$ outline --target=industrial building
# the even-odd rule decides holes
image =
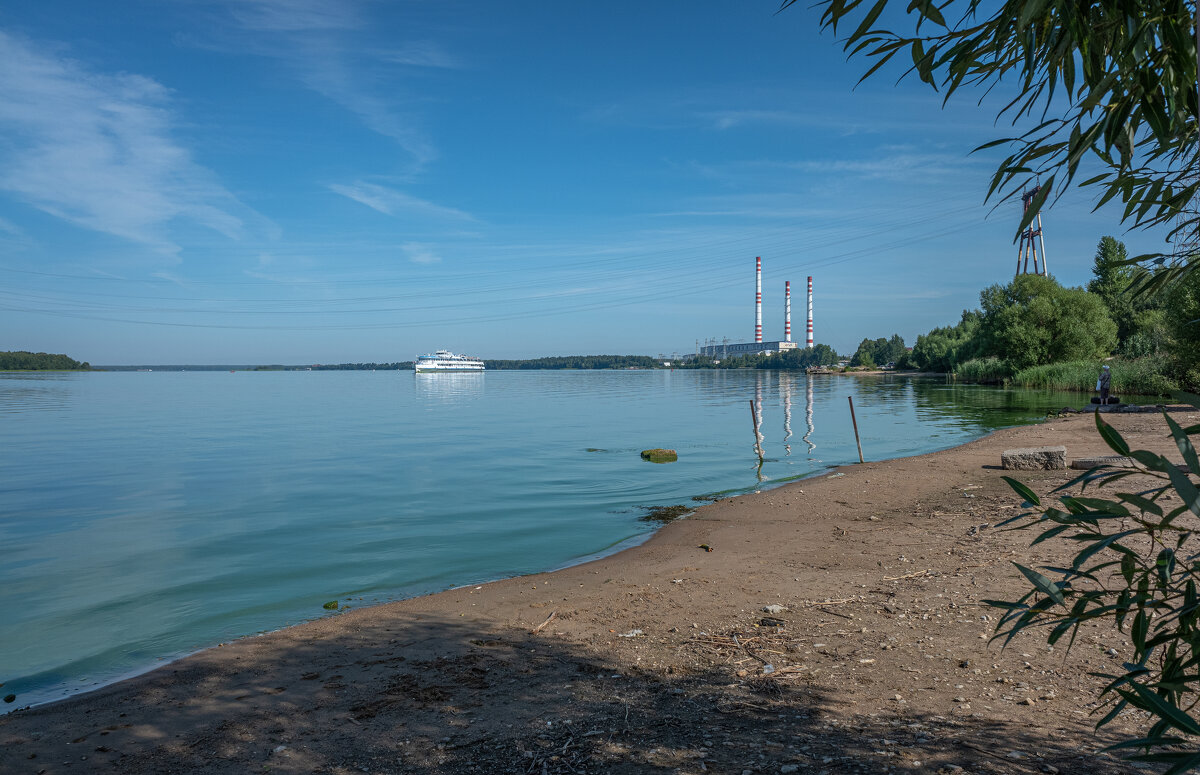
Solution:
[[[725,340],[720,343],[711,341],[698,348],[698,354],[718,358],[751,354],[769,354],[783,352],[800,348],[800,344],[791,340],[791,304],[790,281],[785,282],[785,319],[783,340],[775,341],[763,341],[762,330],[762,266],[761,257],[756,257],[755,337],[753,342],[729,342]],[[808,276],[808,309],[805,347],[813,347],[813,286],[812,277]]]

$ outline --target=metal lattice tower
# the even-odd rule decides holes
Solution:
[[[1043,230],[1040,210],[1036,217],[1036,230],[1032,223],[1020,236],[1016,271],[1017,275],[1030,273],[1030,258],[1033,264],[1033,274],[1048,275],[1048,265],[1045,250]],[[1022,193],[1023,213],[1027,213],[1033,200],[1040,190],[1040,185],[1034,187],[1032,191],[1027,191]],[[1039,261],[1038,242],[1041,249],[1041,265],[1039,270]]]

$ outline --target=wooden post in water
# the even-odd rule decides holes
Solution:
[[[865,462],[863,458],[860,439],[855,416],[852,397],[848,396],[849,405],[858,451],[858,455],[861,463]]]
[[[750,399],[750,405],[752,416],[752,428],[755,440],[755,447],[759,462],[760,471],[763,463],[764,455],[759,441],[758,426],[757,412],[754,400]]]

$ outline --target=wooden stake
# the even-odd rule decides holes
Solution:
[[[859,434],[855,417],[853,402],[852,397],[848,396],[849,407],[853,424],[860,463],[864,462]]]
[[[760,472],[763,462],[764,455],[759,440],[757,413],[755,403],[751,398],[750,405],[752,415],[752,419],[756,450],[759,461],[759,466]]]

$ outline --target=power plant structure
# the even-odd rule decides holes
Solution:
[[[762,322],[762,258],[756,256],[754,341],[750,342],[731,343],[727,338],[719,343],[710,339],[702,347],[698,346],[698,355],[722,358],[732,355],[759,354],[769,354],[798,349],[800,344],[792,341],[791,326],[791,298],[790,281],[785,281],[785,298],[784,339],[776,341],[764,341]],[[808,315],[806,333],[806,347],[813,347],[813,288],[812,277],[808,276]]]
[[[1016,272],[1017,275],[1030,273],[1030,260],[1032,257],[1033,269],[1032,274],[1039,274],[1048,276],[1048,265],[1046,257],[1044,237],[1040,209],[1036,216],[1037,228],[1033,229],[1032,222],[1020,235]],[[1028,212],[1033,200],[1040,191],[1040,184],[1031,191],[1022,192],[1023,214]],[[1038,246],[1035,242],[1036,236],[1041,248],[1041,265],[1039,269],[1039,257]]]

